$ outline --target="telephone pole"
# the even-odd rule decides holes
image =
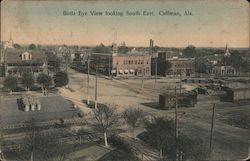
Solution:
[[[177,89],[175,86],[175,135],[176,139],[175,137],[176,141],[176,160],[178,161],[179,158],[177,157],[179,157],[178,152],[178,102],[177,93]]]
[[[212,113],[212,118],[211,125],[210,138],[210,143],[209,154],[210,156],[209,157],[211,161],[212,147],[212,142],[213,132],[214,120],[214,116],[215,104],[213,104]]]
[[[182,72],[181,70],[180,77],[180,93],[182,93]]]
[[[89,56],[88,54],[87,64],[88,68],[87,66],[88,70],[87,68],[88,72],[87,70],[88,74],[87,75],[87,105],[91,104],[90,103],[90,99],[89,96],[90,98],[89,93],[89,77],[90,71],[89,67],[90,69],[89,64],[90,64],[89,60]]]
[[[96,71],[95,84],[95,111],[97,108],[97,74],[98,76],[97,71],[97,65],[96,67]]]
[[[143,58],[142,62],[143,66],[142,71],[142,80],[141,87],[143,90],[144,80],[145,69],[144,62],[145,64],[144,59],[144,55],[143,53]]]

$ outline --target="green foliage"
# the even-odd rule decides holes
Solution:
[[[113,148],[114,146],[116,149],[107,154],[98,160],[99,161],[116,161],[120,160],[135,161],[139,161],[139,160],[135,155],[132,150],[130,145],[126,142],[126,140],[121,138],[121,137],[116,136],[113,136],[109,137],[109,140]]]
[[[150,136],[146,138],[148,138],[148,142],[155,147],[159,148],[157,149],[161,149],[163,148],[167,145],[174,139],[175,133],[175,125],[173,120],[166,120],[163,118],[156,118],[152,123],[148,122],[146,122],[147,135]]]
[[[158,59],[157,62],[157,74],[162,76],[166,76],[167,72],[171,67],[171,63],[170,62],[166,60]]]
[[[30,50],[35,50],[37,48],[35,44],[30,44],[28,48]]]
[[[51,68],[52,66],[52,70],[56,70],[57,71],[59,69],[60,65],[60,60],[57,56],[57,55],[51,52],[48,52],[46,53],[48,64]]]
[[[133,153],[130,146],[127,144],[125,140],[120,137],[116,136],[112,136],[110,137],[109,138],[110,142],[112,145],[120,150],[124,150],[123,151],[131,154],[132,153]]]
[[[232,51],[230,56],[226,57],[223,57],[223,61],[225,65],[230,65],[236,68],[237,69],[239,69],[241,65],[242,59],[240,55],[239,51],[235,50],[233,51]]]
[[[43,87],[48,88],[52,83],[52,79],[49,75],[42,73],[40,73],[37,78],[38,85],[39,84],[43,86]]]
[[[22,84],[26,87],[30,88],[34,83],[34,79],[32,74],[30,73],[23,73],[22,77],[21,81],[22,79]]]
[[[4,87],[5,87],[10,90],[12,91],[13,90],[17,88],[17,84],[18,82],[17,78],[12,76],[7,76],[9,77],[6,77],[3,83]]]
[[[55,85],[56,87],[60,87],[64,86],[68,84],[69,80],[67,73],[63,71],[58,71],[60,72],[57,72],[54,79]]]
[[[203,57],[196,57],[194,63],[196,73],[197,72],[202,73],[207,73],[205,72],[209,69],[210,65],[209,67],[209,62]]]
[[[66,156],[66,152],[65,154],[66,149],[62,146],[61,145],[58,138],[60,138],[60,135],[54,135],[53,133],[47,134],[41,134],[41,127],[39,127],[37,123],[38,123],[33,117],[31,120],[27,122],[27,129],[28,127],[27,135],[25,143],[25,148],[29,153],[33,152],[33,157],[34,155],[35,160],[56,160],[61,161],[59,160],[64,160]]]
[[[167,120],[163,118],[157,118],[152,122],[147,122],[146,125],[146,132],[141,133],[138,137],[153,147],[158,149],[162,149],[163,153],[163,157],[167,160],[176,160],[176,148],[178,144],[178,148],[179,156],[181,156],[183,160],[196,160],[205,159],[207,158],[208,150],[201,139],[182,134],[179,134],[177,143],[176,141],[175,134],[175,124],[174,120]]]
[[[196,56],[196,47],[192,45],[190,45],[186,47],[183,51],[183,56],[188,58],[192,58]]]
[[[118,53],[125,54],[129,51],[129,49],[126,45],[124,41],[121,46],[118,47]]]
[[[14,48],[19,49],[22,47],[20,45],[15,43],[14,46]]]
[[[100,45],[96,46],[93,50],[94,53],[110,53],[111,52],[111,48],[110,47],[106,47],[105,45],[101,43]]]

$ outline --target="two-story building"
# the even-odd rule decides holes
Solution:
[[[111,75],[115,77],[121,77],[142,76],[151,76],[151,55],[149,54],[118,54],[118,49],[115,43],[112,46],[112,53],[95,53],[91,54],[91,67],[93,67],[97,66],[99,71],[100,72],[106,75]]]
[[[11,75],[19,77],[25,72],[30,72],[34,74],[34,76],[37,76],[40,72],[44,72],[47,68],[47,66],[46,57],[44,53],[39,51],[29,51],[14,49],[6,49],[4,52],[4,60],[5,76]]]

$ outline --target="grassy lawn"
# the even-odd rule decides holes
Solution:
[[[110,148],[106,148],[103,146],[98,144],[98,143],[93,142],[91,143],[87,143],[79,145],[63,144],[62,147],[63,145],[66,149],[65,154],[66,152],[66,160],[68,161],[72,161],[72,160],[76,161],[91,160],[91,161],[100,159],[102,157],[114,149]],[[13,160],[28,160],[30,156],[30,152],[29,152],[26,150],[20,150],[22,151],[14,150],[6,150],[6,149],[2,152],[4,152],[5,156],[6,159]],[[35,158],[39,160],[39,158],[36,158],[39,152],[35,152],[34,155]]]
[[[108,153],[112,150],[110,147],[110,149],[100,145],[94,143],[90,143],[92,144],[89,144],[85,146],[81,146],[81,148],[69,154],[68,159],[69,160],[97,160],[103,156]]]

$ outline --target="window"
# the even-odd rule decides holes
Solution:
[[[137,64],[137,60],[135,60],[135,64]]]
[[[133,64],[133,60],[131,60],[131,64]]]
[[[116,65],[119,65],[119,62],[117,60]]]
[[[130,65],[130,61],[129,59],[129,63]]]

